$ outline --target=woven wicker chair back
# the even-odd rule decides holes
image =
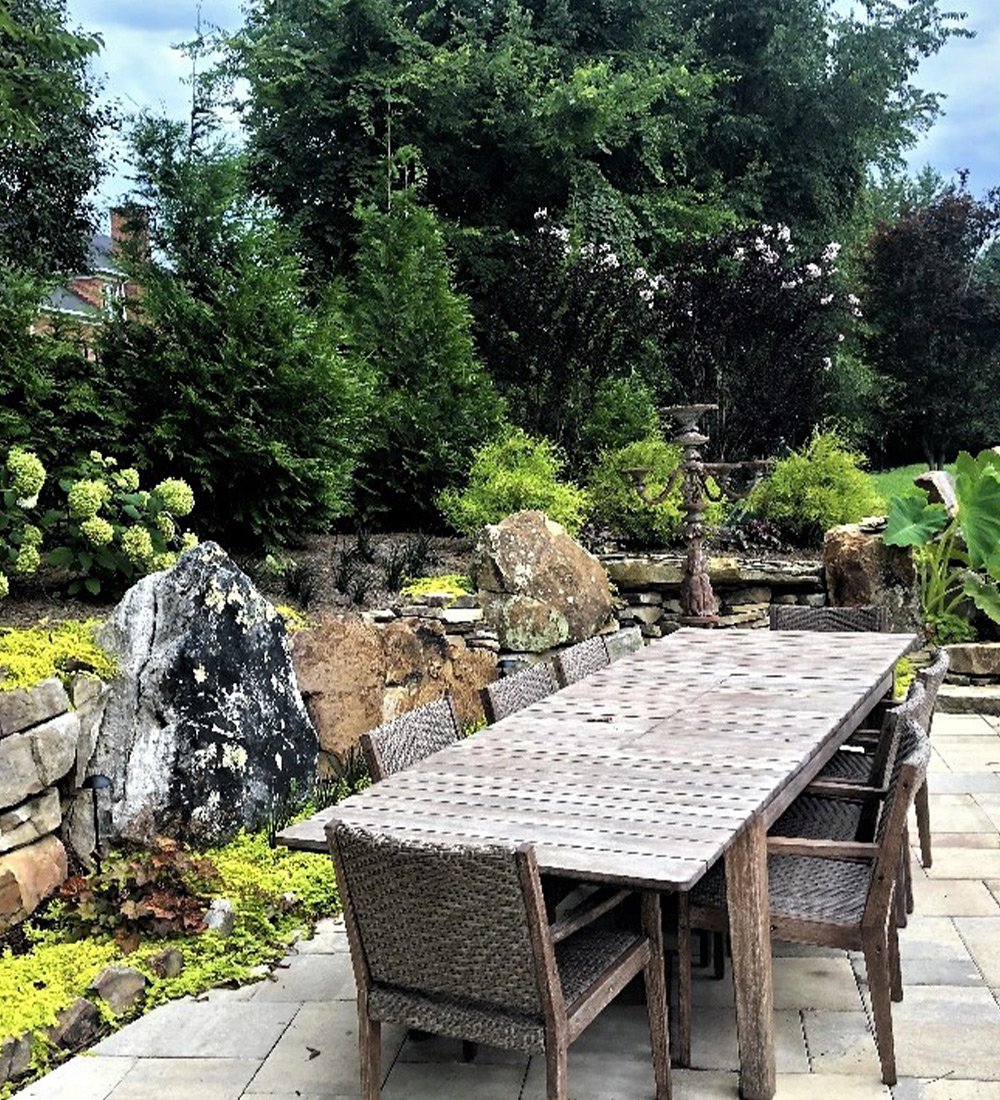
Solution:
[[[831,607],[815,608],[791,605],[771,605],[770,610],[770,629],[821,632],[888,632],[890,624],[887,609],[880,607],[871,606],[847,608]]]
[[[904,724],[908,719],[922,723],[925,707],[925,692],[922,682],[916,678],[911,685],[904,701],[897,705],[886,710],[884,717],[880,750],[876,754],[872,772],[869,781],[874,787],[881,788],[886,785],[895,767],[896,763],[905,752],[900,743]]]
[[[538,974],[529,928],[528,911],[513,851],[498,847],[470,848],[401,840],[340,823],[334,834],[357,931],[373,983],[537,1017],[543,1012]]]
[[[632,653],[640,651],[643,647],[643,641],[640,627],[631,627],[629,628],[621,629],[611,634],[603,635],[603,639],[609,662],[614,662]]]
[[[488,721],[495,722],[550,695],[558,689],[558,684],[551,666],[546,662],[542,661],[512,675],[500,679],[486,686],[483,691],[484,707]]]
[[[387,776],[406,769],[457,740],[460,734],[451,699],[446,696],[420,707],[376,728],[361,738],[362,749],[373,781],[379,781]]]
[[[889,775],[883,811],[879,819],[875,835],[875,842],[884,847],[893,814],[893,807],[899,791],[899,782],[905,765],[915,763],[921,763],[924,773],[930,756],[930,739],[920,721],[918,708],[916,714],[912,713],[901,720],[897,755]],[[915,789],[910,792],[911,799],[915,793]]]
[[[555,658],[556,675],[562,687],[575,683],[609,665],[609,656],[603,637],[597,636],[572,646],[558,654]]]
[[[923,684],[925,693],[923,710],[920,719],[926,730],[930,732],[935,710],[938,693],[950,665],[950,659],[946,650],[942,647],[937,653],[932,663],[920,672],[918,678]]]

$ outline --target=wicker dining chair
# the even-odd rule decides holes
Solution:
[[[900,749],[886,792],[886,805],[871,842],[775,836],[768,838],[768,889],[772,940],[864,952],[883,1082],[890,1087],[897,1082],[890,1002],[902,999],[897,925],[893,917],[906,818],[916,792],[925,777],[930,750],[929,740],[919,722],[910,717],[902,722]],[[690,1063],[691,991],[691,928],[725,931],[728,925],[725,875],[721,864],[716,864],[689,895],[681,895],[678,939],[680,963],[678,1018],[680,1055],[678,1065]]]
[[[824,607],[816,608],[794,605],[771,605],[769,613],[771,630],[826,632],[888,632],[890,626],[887,608],[873,606],[853,607]]]
[[[943,648],[938,650],[932,663],[918,673],[915,682],[923,686],[923,696],[917,717],[930,736],[939,691],[949,668],[950,660],[947,651]],[[865,783],[874,782],[871,777],[872,756],[858,751],[842,751],[833,758],[820,774],[820,779],[851,783]],[[921,863],[925,868],[931,866],[932,857],[928,791],[926,781],[917,793],[915,800],[915,810],[921,854]],[[869,744],[875,740],[869,736]],[[890,708],[886,714],[897,708]]]
[[[856,736],[860,740],[848,742],[848,746],[838,751],[820,771],[815,781],[819,784],[832,783],[865,786],[879,788],[884,787],[892,768],[897,744],[900,719],[911,717],[925,726],[927,691],[926,678],[919,674],[913,681],[903,702],[881,708],[881,725],[879,730],[866,730]]]
[[[670,1079],[666,992],[660,904],[657,893],[642,893],[642,934],[599,927],[593,922],[633,895],[616,892],[583,912],[575,911],[553,926],[546,921],[537,862],[532,846],[453,846],[382,835],[341,823],[328,826],[327,835],[335,865],[358,990],[361,1100],[377,1100],[380,1095],[380,1024],[394,1022],[440,1035],[545,1055],[548,1100],[568,1100],[567,1048],[632,978],[642,972],[646,987],[657,1100],[670,1100]]]
[[[569,686],[608,666],[610,659],[603,637],[597,636],[574,645],[562,651],[555,656],[554,661],[556,676],[561,687]]]
[[[621,658],[642,650],[644,644],[640,627],[628,627],[602,636],[607,654],[609,663],[613,663]]]
[[[552,668],[546,661],[540,661],[523,670],[490,683],[482,691],[482,701],[487,721],[491,724],[521,709],[545,698],[557,690],[559,686]]]
[[[921,721],[927,733],[931,735],[938,694],[951,662],[948,653],[944,648],[940,648],[931,664],[919,674],[925,687],[925,700]],[[926,778],[916,793],[915,802],[915,811],[921,855],[922,867],[929,868],[932,864],[932,852],[928,789]]]
[[[460,735],[460,727],[453,703],[448,695],[408,712],[362,735],[359,742],[373,783],[378,782],[387,776],[408,768],[457,740]]]

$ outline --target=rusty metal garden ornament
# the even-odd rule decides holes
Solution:
[[[710,438],[699,428],[699,421],[705,413],[717,411],[718,406],[713,404],[694,404],[661,408],[661,414],[675,422],[671,441],[682,448],[682,460],[661,492],[652,495],[646,484],[650,467],[638,467],[627,470],[637,492],[648,505],[660,504],[680,486],[684,510],[682,532],[687,542],[687,555],[681,583],[680,600],[682,611],[681,624],[712,627],[718,623],[718,605],[711,585],[704,546],[705,527],[704,515],[709,503],[721,500],[723,495],[740,500],[747,495],[769,464],[768,460],[733,463],[705,463],[701,451]],[[750,484],[736,488],[737,479],[749,476]]]

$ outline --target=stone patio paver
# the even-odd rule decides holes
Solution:
[[[259,1068],[259,1061],[242,1059],[204,1058],[140,1058],[135,1063],[109,1095],[108,1100],[163,1100],[168,1097],[196,1097],[200,1100],[239,1100],[246,1086]]]
[[[81,1055],[55,1069],[52,1073],[20,1090],[17,1094],[19,1100],[104,1100],[114,1088],[135,1064],[136,1060],[130,1057],[100,1057]]]
[[[776,1100],[1000,1100],[1000,718],[937,715],[930,783],[935,864],[926,871],[913,861],[916,912],[900,935],[905,998],[893,1011],[900,1082],[891,1090],[882,1085],[871,1025],[867,978],[860,954],[776,944],[774,964],[778,1077]],[[357,1100],[358,1085],[353,977],[343,925],[329,919],[266,980],[239,990],[223,990],[163,1006],[18,1094],[24,1100]],[[383,1028],[384,1100],[544,1100],[544,1060],[482,1046],[475,1063],[462,1063],[460,1043],[442,1039],[414,1042],[398,1027]],[[645,1009],[625,1000],[604,1013],[570,1050],[569,1074],[572,1100],[647,1100],[654,1092]],[[732,985],[728,969],[722,982],[699,968],[694,975],[693,1068],[674,1070],[675,1100],[736,1100],[738,1083]]]
[[[185,999],[163,1005],[98,1044],[93,1051],[94,1055],[128,1056],[142,1058],[266,1058],[296,1014],[298,1005],[258,1003],[250,1001],[215,1002]]]

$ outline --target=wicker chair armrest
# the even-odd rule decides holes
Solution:
[[[806,794],[838,799],[860,801],[881,800],[887,795],[885,789],[863,784],[856,784],[835,779],[820,779],[812,781],[806,789]]]
[[[619,906],[632,895],[632,891],[623,890],[609,892],[601,891],[590,897],[555,921],[550,927],[553,944],[558,943],[591,924],[599,918]]]
[[[861,859],[872,860],[877,858],[879,851],[878,844],[865,842],[774,836],[768,836],[767,841],[767,854],[803,856],[845,860]]]

